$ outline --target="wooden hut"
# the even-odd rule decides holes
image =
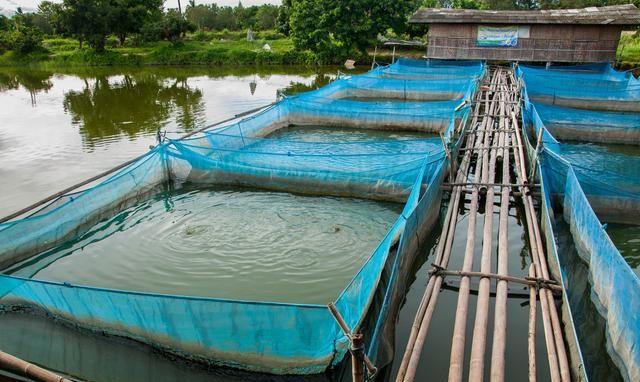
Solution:
[[[616,58],[616,52],[622,30],[636,28],[640,23],[640,10],[631,4],[612,6],[557,10],[504,11],[420,8],[410,19],[409,23],[429,25],[427,54],[428,58],[505,60],[531,62],[613,62]]]

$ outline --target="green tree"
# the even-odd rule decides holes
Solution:
[[[32,52],[42,47],[42,41],[43,39],[42,32],[37,28],[25,25],[22,25],[15,28],[13,31],[9,32],[8,42],[11,49],[19,53],[24,54]]]
[[[163,0],[113,0],[112,4],[111,25],[111,32],[117,36],[122,46],[128,34],[137,33],[141,30],[142,26],[147,23],[161,19]]]
[[[235,16],[233,8],[226,6],[224,7],[220,7],[217,18],[216,17],[215,25],[214,29],[219,30],[227,29],[232,30],[236,30],[238,26]]]
[[[197,26],[197,28],[201,30],[206,29],[214,29],[216,25],[216,21],[218,12],[218,7],[216,4],[202,5],[189,4],[185,11],[185,18],[189,21]]]
[[[417,1],[407,0],[345,0],[341,1],[325,0],[293,0],[290,22],[291,28],[291,35],[297,47],[303,49],[309,49],[316,53],[322,62],[337,62],[356,54],[363,54],[368,46],[369,48],[375,40],[377,35],[391,29],[398,34],[402,34],[406,30],[408,17],[418,6]]]
[[[64,18],[64,10],[62,4],[56,3],[49,1],[42,1],[38,6],[38,14],[40,14],[47,23],[51,29],[51,34],[62,34],[66,33]]]
[[[12,20],[14,24],[31,27],[38,29],[41,33],[46,34],[53,34],[53,29],[44,16],[39,13],[23,13],[19,7],[19,11],[14,15]]]
[[[111,32],[112,16],[115,12],[111,0],[63,0],[63,8],[64,22],[68,29],[68,32],[79,40],[80,47],[82,47],[84,41],[87,41],[91,47],[98,51],[103,51],[104,49],[106,38]]]
[[[144,24],[160,18],[162,4],[162,0],[63,0],[63,19],[69,33],[78,38],[82,47],[82,41],[87,41],[91,47],[100,52],[104,50],[107,35],[116,34],[123,44],[128,34],[140,32]]]
[[[256,22],[255,27],[259,30],[264,30],[273,29],[277,26],[278,10],[278,6],[266,4],[258,7],[255,18]]]
[[[193,32],[196,30],[196,26],[192,23],[184,19],[178,10],[170,9],[164,14],[160,20],[152,23],[146,24],[143,28],[141,33],[146,41],[156,41],[162,39],[164,39],[174,43],[179,41],[183,35],[189,32]]]
[[[277,30],[287,36],[290,34],[290,24],[289,22],[291,14],[292,0],[282,0],[282,4],[279,8],[278,12],[277,25]]]

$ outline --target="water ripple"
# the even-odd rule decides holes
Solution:
[[[77,242],[52,252],[36,263],[25,266],[13,273],[25,275],[35,273],[36,278],[113,288],[226,298],[311,303],[326,303],[335,298],[371,254],[397,216],[400,209],[398,205],[355,199],[301,196],[284,193],[221,189],[196,190],[186,189],[176,193],[167,193],[122,212],[107,222],[103,222]]]

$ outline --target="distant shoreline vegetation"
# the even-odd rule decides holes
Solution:
[[[99,52],[87,46],[80,48],[78,40],[71,38],[46,38],[42,40],[42,47],[27,53],[21,53],[14,51],[6,51],[0,55],[0,66],[42,66],[47,67],[64,66],[177,65],[315,65],[317,61],[315,54],[308,50],[298,50],[289,38],[273,31],[253,32],[254,40],[248,42],[246,38],[247,32],[222,31],[189,33],[178,42],[161,41],[149,42],[139,42],[132,39],[121,46],[115,37],[107,38],[104,51]]]
[[[62,2],[41,1],[36,12],[24,13],[20,8],[10,17],[0,15],[0,66],[41,66],[192,65],[311,65],[341,64],[347,59],[354,59],[360,65],[372,62],[372,49],[380,38],[425,41],[427,26],[407,24],[408,17],[420,6],[478,9],[551,9],[606,4],[604,0],[589,3],[585,0],[558,0],[554,2],[524,2],[493,0],[360,0],[356,1],[314,0],[282,0],[282,5],[243,6],[240,1],[235,7],[199,3],[195,0],[178,0],[178,9],[164,9],[164,0],[62,0]],[[640,66],[640,31],[623,34],[618,50],[617,68],[628,69]],[[397,50],[398,55],[420,57],[425,53],[423,49]],[[377,62],[390,62],[390,51],[378,49]],[[640,0],[632,0],[639,5]]]

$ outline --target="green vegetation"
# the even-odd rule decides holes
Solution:
[[[44,49],[25,54],[8,51],[0,56],[0,66],[20,66],[34,64],[46,67],[96,65],[185,65],[189,64],[238,65],[268,64],[288,65],[292,64],[311,65],[316,61],[312,52],[296,50],[291,40],[271,31],[257,33],[253,42],[246,41],[246,33],[223,31],[221,32],[200,32],[188,35],[176,43],[165,41],[133,43],[121,46],[115,37],[107,39],[104,52],[98,52],[87,46],[80,48],[78,40],[69,38],[59,38],[43,39],[42,44]],[[269,45],[269,50],[265,49],[265,45]]]
[[[618,66],[623,69],[631,69],[640,67],[640,31],[633,33],[623,33],[619,44],[617,56]]]
[[[345,0],[341,1],[327,0],[294,0],[291,5],[289,23],[292,37],[296,46],[316,52],[320,60],[324,62],[362,56],[375,41],[378,35],[389,31],[395,33],[403,33],[407,31],[407,17],[417,8],[418,2],[414,1],[382,0]]]
[[[381,37],[397,39],[424,39],[427,27],[408,25],[407,19],[419,6],[485,9],[542,9],[608,5],[626,2],[630,0],[329,0],[283,0],[282,6],[268,5],[245,7],[240,3],[236,7],[197,4],[192,0],[182,9],[180,0],[178,9],[163,9],[163,0],[62,0],[62,4],[43,0],[35,13],[18,12],[10,18],[0,16],[0,66],[106,65],[249,64],[339,64],[349,57],[363,63],[369,61],[370,50]],[[626,66],[637,66],[640,61],[640,37],[625,35],[619,48],[619,61]]]

